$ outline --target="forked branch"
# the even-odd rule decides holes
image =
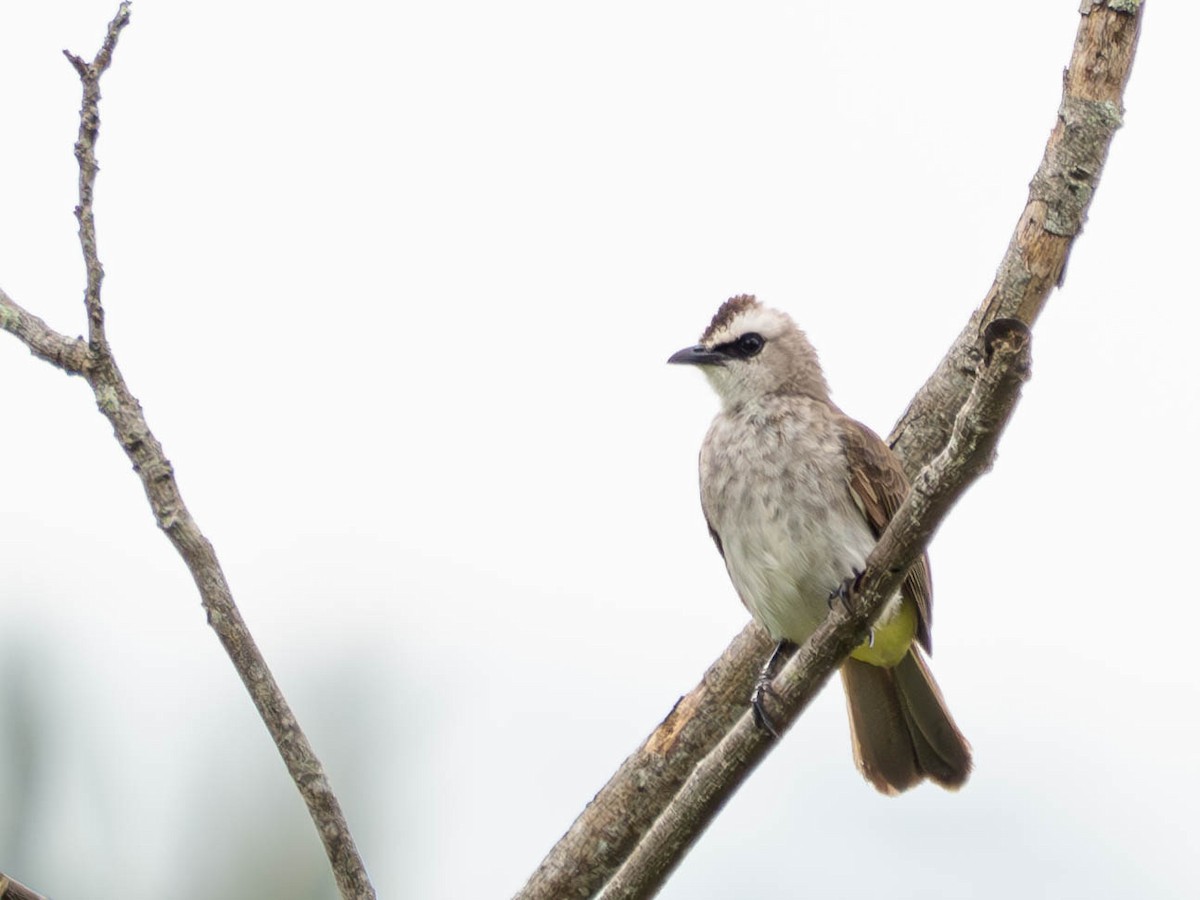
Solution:
[[[71,374],[81,375],[91,387],[99,410],[107,419],[142,482],[157,523],[183,559],[197,585],[208,620],[236,668],[306,804],[330,860],[339,891],[344,898],[367,900],[376,896],[339,804],[320,764],[242,618],[214,550],[185,506],[171,466],[121,373],[106,337],[101,291],[104,274],[97,247],[93,197],[97,169],[95,151],[99,130],[100,79],[111,63],[118,39],[130,18],[130,3],[124,2],[110,24],[101,49],[91,62],[68,52],[66,56],[81,77],[83,92],[79,137],[74,150],[79,164],[79,205],[75,208],[86,271],[85,305],[88,321],[88,341],[74,340],[56,332],[0,291],[0,327],[19,338],[34,354]]]

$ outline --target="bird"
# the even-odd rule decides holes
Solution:
[[[765,707],[774,667],[790,645],[802,644],[828,615],[832,601],[865,566],[865,560],[910,488],[897,455],[873,430],[843,413],[833,402],[814,347],[792,318],[746,294],[725,300],[696,344],[674,353],[667,362],[699,367],[717,394],[721,405],[702,443],[699,459],[701,505],[708,528],[741,602],[777,643],[756,684],[750,701],[757,723],[773,734],[777,733]],[[953,719],[924,657],[931,652],[932,592],[929,558],[925,553],[907,573],[900,589],[888,600],[865,641],[851,652],[839,669],[848,707],[853,755],[860,773],[880,792],[893,796],[927,780],[954,791],[967,781],[972,765],[971,747]]]

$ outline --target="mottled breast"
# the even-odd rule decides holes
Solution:
[[[803,642],[827,615],[829,593],[862,564],[876,542],[860,510],[855,506],[847,485],[847,469],[838,424],[828,405],[808,397],[775,395],[716,417],[701,448],[700,471],[702,505],[709,524],[718,537],[732,581],[744,604],[775,638]]]

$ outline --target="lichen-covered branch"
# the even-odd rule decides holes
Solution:
[[[104,271],[97,251],[93,196],[97,171],[95,147],[99,131],[99,80],[110,64],[119,36],[130,20],[130,4],[125,2],[109,25],[101,50],[90,63],[71,53],[65,53],[84,84],[79,137],[75,150],[80,169],[77,219],[87,278],[85,304],[88,320],[88,340],[71,340],[58,333],[0,292],[0,327],[25,343],[35,355],[56,365],[68,373],[82,375],[92,389],[99,411],[107,418],[140,479],[157,522],[185,562],[197,586],[209,622],[235,666],[307,806],[328,855],[341,897],[370,900],[376,896],[343,814],[321,766],[241,616],[212,545],[203,534],[183,501],[171,464],[146,421],[140,403],[130,391],[115,360],[105,332],[101,291]]]
[[[1141,16],[1138,0],[1084,0],[1074,50],[1064,80],[1064,99],[1026,205],[992,287],[962,333],[892,431],[890,439],[911,479],[947,445],[956,417],[972,391],[980,364],[981,337],[990,322],[1011,317],[1031,326],[1053,287],[1061,282],[1070,248],[1082,225],[1122,111],[1121,97],[1132,66]],[[700,759],[704,759],[739,721],[749,689],[770,644],[763,631],[751,622],[693,690],[682,698],[663,722],[605,785],[546,857],[517,896],[523,900],[595,896],[672,801]]]

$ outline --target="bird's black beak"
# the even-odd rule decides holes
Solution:
[[[680,350],[672,355],[667,361],[670,364],[709,365],[723,365],[726,361],[726,355],[718,351],[707,348],[702,344],[697,345]]]

